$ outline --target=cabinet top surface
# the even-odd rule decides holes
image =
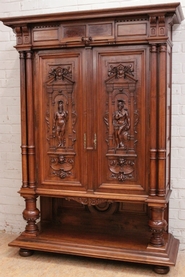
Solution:
[[[174,17],[173,23],[180,23],[184,18],[181,6],[179,2],[175,2],[177,3],[172,3],[152,5],[145,5],[129,7],[110,9],[95,10],[79,11],[59,13],[43,14],[39,14],[24,16],[8,17],[0,18],[3,23],[8,26],[13,27],[24,24],[29,24],[49,22],[54,22],[61,21],[59,22],[68,21],[83,20],[92,19],[116,17],[122,16],[121,17],[135,16],[142,15],[150,15],[150,16],[159,14],[175,16]]]

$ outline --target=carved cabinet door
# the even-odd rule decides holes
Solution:
[[[95,131],[97,143],[97,150],[94,168],[94,188],[96,191],[110,193],[146,194],[148,189],[148,170],[147,151],[148,147],[147,142],[149,118],[148,111],[147,93],[148,89],[147,84],[147,63],[146,63],[148,52],[147,47],[120,47],[98,48],[94,50],[94,77],[96,81],[93,82],[94,86],[95,103],[95,115],[96,129]]]
[[[34,91],[35,95],[36,127],[36,134],[37,146],[36,150],[37,168],[37,186],[58,188],[64,190],[86,191],[90,192],[123,193],[146,194],[148,189],[147,178],[148,178],[147,159],[148,105],[147,100],[147,67],[146,58],[148,54],[147,47],[87,47],[74,50],[38,51],[35,55],[34,63],[35,81]]]
[[[83,119],[84,115],[85,105],[86,98],[83,98],[84,92],[84,88],[82,76],[84,74],[83,70],[83,52],[80,48],[79,50],[41,51],[35,52],[34,63],[35,83],[34,87],[36,119],[36,142],[37,180],[37,186],[67,190],[85,190],[85,179],[87,175],[86,157],[83,153],[83,145],[84,123]]]

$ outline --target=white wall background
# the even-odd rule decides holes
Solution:
[[[22,212],[24,208],[24,200],[17,193],[21,185],[20,124],[20,109],[19,86],[19,56],[17,52],[13,47],[15,44],[15,35],[10,28],[6,27],[0,21],[0,230],[4,230],[8,232],[19,232],[23,231],[25,227],[25,223],[22,217]],[[169,229],[181,242],[180,249],[185,251],[185,21],[179,26],[175,25],[173,37],[174,44],[173,51],[173,74],[172,78],[173,86],[172,149],[172,185],[173,191],[170,204],[170,218]],[[160,3],[175,2],[175,0],[141,0],[65,0],[0,0],[0,17],[17,16],[32,14],[60,12],[68,11],[85,10],[120,7]],[[181,0],[181,4],[185,13],[185,0]]]

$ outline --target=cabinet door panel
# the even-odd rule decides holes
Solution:
[[[146,49],[136,49],[130,48],[130,50],[122,48],[113,49],[100,49],[94,50],[94,57],[95,61],[94,66],[97,71],[96,78],[99,80],[96,82],[97,100],[97,109],[96,114],[98,146],[97,155],[97,179],[95,182],[96,190],[110,192],[134,193],[143,194],[147,188],[147,184],[146,180],[147,176],[146,158],[147,140],[146,142],[147,132],[147,113],[148,111],[146,97],[146,79],[145,75],[146,65],[145,61],[147,52]]]
[[[38,96],[38,100],[35,105],[37,119],[36,134],[36,138],[38,142],[36,152],[39,175],[38,185],[60,186],[64,189],[75,187],[72,189],[82,189],[84,182],[83,176],[85,176],[86,168],[86,161],[84,156],[82,160],[83,141],[82,134],[82,116],[83,104],[82,95],[83,93],[81,83],[83,53],[80,51],[62,51],[51,51],[39,52],[36,56],[35,61],[36,83],[34,91]],[[83,168],[83,175],[80,168]]]

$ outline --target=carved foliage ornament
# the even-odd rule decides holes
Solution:
[[[115,76],[115,78],[126,78],[127,75],[135,76],[133,74],[134,69],[133,71],[132,66],[132,65],[127,66],[125,65],[120,64],[119,66],[113,66],[111,65],[109,70],[108,72],[108,76],[111,77],[111,76]]]
[[[60,67],[60,66],[56,68],[52,68],[49,73],[49,77],[54,77],[55,80],[62,80],[60,79],[64,80],[64,78],[69,78],[71,81],[72,77],[72,72],[70,67],[66,68],[64,67]]]

